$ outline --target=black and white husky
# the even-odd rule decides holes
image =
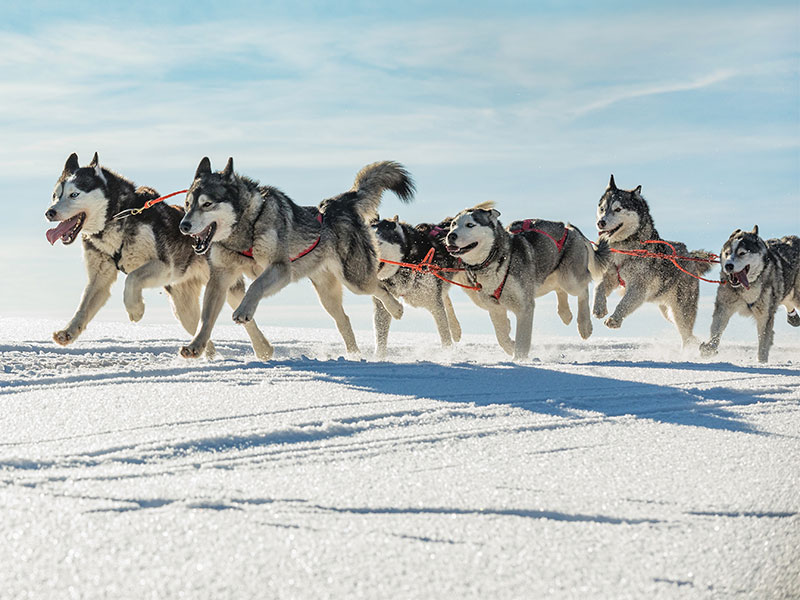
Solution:
[[[451,284],[429,273],[419,272],[392,264],[381,262],[377,275],[392,295],[402,298],[412,306],[425,308],[432,314],[443,346],[447,347],[461,339],[461,326],[457,319],[448,293]],[[428,224],[413,226],[400,220],[396,215],[393,219],[384,219],[372,224],[378,241],[380,258],[411,264],[420,264],[432,250],[431,264],[446,268],[455,268],[458,261],[447,252],[442,239],[446,232],[439,226]],[[391,317],[380,301],[374,298],[374,323],[376,339],[376,354],[383,357],[386,353]],[[446,272],[442,276],[451,280],[454,273]]]
[[[696,317],[699,293],[699,280],[677,269],[669,260],[613,253],[611,265],[595,289],[593,314],[599,319],[607,315],[607,298],[616,287],[624,286],[624,295],[611,315],[604,321],[608,328],[619,328],[625,318],[646,302],[657,303],[664,317],[674,323],[685,347],[690,341],[695,341],[693,330]],[[672,249],[665,244],[643,244],[649,240],[661,240],[651,216],[648,204],[641,194],[641,185],[630,191],[618,189],[612,175],[608,186],[600,199],[597,210],[597,226],[600,241],[606,241],[612,249],[624,251],[643,250],[672,254]],[[700,275],[712,268],[709,262],[678,260],[678,264],[694,275]],[[703,259],[707,255],[702,252],[689,252],[684,243],[669,241],[679,255]]]
[[[451,255],[460,258],[466,270],[458,279],[480,289],[465,291],[475,303],[488,311],[500,346],[516,359],[525,359],[530,351],[535,298],[553,291],[558,295],[559,315],[566,324],[572,318],[566,295],[578,296],[578,331],[585,340],[592,334],[588,285],[592,279],[601,277],[608,260],[608,248],[602,244],[596,249],[578,229],[568,224],[542,220],[530,220],[514,223],[513,233],[503,228],[498,219],[500,214],[491,203],[483,203],[477,206],[460,212],[453,219],[446,238],[447,248]],[[517,321],[515,339],[510,340],[510,323],[506,311],[514,312]]]
[[[380,162],[368,165],[359,172],[350,191],[324,201],[318,206],[299,206],[277,188],[261,185],[248,177],[235,173],[231,157],[222,171],[212,173],[209,158],[202,158],[186,198],[186,214],[180,225],[180,231],[194,240],[194,249],[199,255],[210,251],[211,277],[204,296],[200,329],[190,344],[180,350],[184,357],[197,357],[204,351],[224,300],[224,291],[242,274],[254,279],[233,315],[233,321],[249,326],[260,300],[276,293],[291,282],[307,276],[312,282],[323,306],[334,319],[349,353],[357,353],[358,349],[349,319],[342,306],[342,284],[355,293],[376,296],[395,319],[402,317],[402,306],[377,278],[378,261],[377,242],[369,224],[376,217],[383,190],[390,189],[405,203],[413,197],[413,182],[405,169],[396,162]]]
[[[47,220],[60,223],[45,234],[52,245],[59,240],[66,245],[73,243],[81,233],[89,281],[75,315],[65,328],[54,333],[53,338],[58,344],[67,345],[74,342],[110,296],[110,289],[119,272],[125,273],[124,304],[131,321],[139,321],[144,314],[143,289],[163,286],[168,293],[175,314],[187,331],[194,334],[200,315],[199,294],[209,275],[208,262],[193,252],[191,246],[177,229],[184,210],[165,204],[157,204],[136,216],[114,221],[113,216],[126,209],[141,208],[147,201],[159,197],[152,188],[140,187],[100,165],[97,152],[89,166],[80,168],[77,155],[73,153],[69,157],[54,189],[51,205],[45,213]]]
[[[721,269],[720,278],[721,284],[717,291],[709,341],[700,345],[701,353],[707,356],[716,353],[722,335],[731,316],[735,313],[753,317],[756,322],[758,342],[758,361],[767,362],[774,335],[774,318],[779,305],[785,305],[789,324],[796,327],[800,326],[800,240],[797,236],[786,236],[780,239],[763,240],[758,234],[758,226],[751,231],[735,230],[724,245],[720,255]]]

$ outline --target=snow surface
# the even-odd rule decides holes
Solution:
[[[329,329],[264,328],[277,350],[269,365],[254,360],[242,329],[222,324],[214,331],[219,355],[214,361],[186,362],[175,355],[187,337],[178,327],[94,322],[75,345],[61,349],[49,337],[62,322],[0,318],[0,598],[787,598],[800,596],[800,343],[778,342],[767,366],[755,363],[755,341],[723,343],[720,356],[710,362],[679,351],[676,340],[604,339],[599,325],[588,343],[573,337],[536,338],[531,362],[511,364],[490,336],[469,335],[451,352],[441,352],[434,333],[393,333],[391,363],[372,360],[370,331],[359,332],[364,360],[345,360],[339,335]]]

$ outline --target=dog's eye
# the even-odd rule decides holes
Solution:
[[[467,223],[465,226],[468,228],[470,228],[475,227],[475,223]]]
[[[212,206],[212,203],[210,202],[206,202],[202,204],[202,208],[208,208]]]
[[[621,212],[621,208],[618,207],[614,209],[614,212],[617,213]]]
[[[70,198],[75,198],[79,196],[79,194],[78,192],[74,192],[69,195]]]

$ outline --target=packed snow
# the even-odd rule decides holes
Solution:
[[[530,361],[512,364],[489,335],[468,334],[452,351],[441,351],[435,333],[392,332],[388,362],[372,358],[371,331],[358,332],[363,357],[343,357],[343,344],[333,329],[264,328],[277,351],[272,363],[257,362],[241,329],[223,323],[214,330],[218,357],[191,363],[176,356],[187,335],[176,325],[94,322],[75,344],[62,349],[49,339],[61,321],[0,318],[0,591],[2,598],[785,598],[800,596],[800,338],[781,334],[766,366],[755,362],[755,339],[724,342],[720,355],[709,361],[679,350],[677,339],[609,338],[596,320],[594,337],[584,343],[575,335],[536,337]]]

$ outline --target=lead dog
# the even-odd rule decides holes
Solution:
[[[596,318],[603,318],[607,313],[607,298],[619,285],[624,287],[625,293],[612,314],[605,321],[606,326],[613,329],[621,327],[623,320],[645,302],[657,303],[664,317],[674,322],[682,339],[683,346],[694,340],[693,328],[696,317],[699,292],[699,283],[697,279],[679,270],[670,262],[659,258],[636,257],[613,252],[612,263],[595,289],[593,314]],[[641,194],[641,185],[630,191],[618,189],[612,175],[608,186],[600,200],[597,209],[597,226],[600,241],[606,241],[613,250],[630,251],[646,248],[655,252],[673,253],[667,244],[642,244],[647,240],[661,240],[651,217],[648,204]],[[700,275],[711,269],[711,263],[705,262],[678,260],[681,266],[694,275]],[[684,244],[677,242],[670,242],[679,255],[695,258],[705,258],[706,254],[702,252],[689,252]],[[668,309],[673,313],[669,319]]]
[[[720,255],[721,266],[720,279],[722,284],[718,287],[711,327],[711,339],[700,346],[702,355],[708,356],[716,353],[722,335],[731,316],[736,313],[755,318],[758,338],[758,361],[767,362],[774,335],[774,318],[779,305],[783,304],[787,310],[787,321],[794,327],[800,326],[800,316],[797,311],[800,306],[800,239],[796,236],[787,236],[780,239],[763,240],[758,234],[758,226],[751,231],[735,230],[724,245]]]
[[[465,290],[475,303],[488,311],[500,346],[517,360],[527,358],[530,349],[535,298],[555,290],[559,299],[559,314],[565,319],[564,305],[568,294],[578,296],[578,331],[585,340],[592,332],[589,304],[588,284],[592,279],[601,277],[608,260],[608,249],[603,243],[596,250],[577,228],[557,222],[530,219],[513,234],[505,229],[498,220],[500,214],[491,203],[483,203],[455,215],[446,238],[448,252],[462,260],[466,272],[458,276],[479,290]],[[515,314],[517,323],[514,342],[510,338],[510,325],[507,314],[509,310]]]
[[[165,286],[175,314],[186,330],[194,334],[200,315],[199,294],[209,275],[208,265],[205,259],[194,254],[191,245],[177,230],[184,212],[181,208],[158,203],[134,218],[114,220],[113,216],[122,210],[142,207],[146,201],[158,198],[158,193],[151,188],[138,187],[118,174],[100,166],[97,152],[88,167],[80,167],[77,156],[74,152],[68,158],[54,189],[51,205],[45,213],[47,220],[61,222],[46,234],[51,245],[60,240],[65,245],[71,244],[82,234],[84,258],[89,280],[76,313],[64,329],[53,333],[53,340],[62,346],[74,342],[110,296],[110,289],[120,271],[126,275],[123,299],[130,321],[139,321],[144,313],[143,288]],[[208,349],[213,355],[213,344]]]
[[[402,297],[412,306],[425,308],[433,315],[442,346],[447,347],[461,339],[461,329],[448,294],[451,284],[429,273],[420,272],[381,261],[377,274],[392,295]],[[379,246],[380,258],[412,264],[420,264],[433,249],[431,263],[440,267],[453,268],[457,262],[447,251],[442,240],[444,230],[439,226],[424,224],[413,226],[400,220],[396,216],[392,219],[384,219],[373,224]],[[386,354],[391,317],[380,301],[374,298],[374,323],[376,339],[376,354],[381,357]],[[443,273],[444,278],[452,278],[452,273]]]
[[[276,293],[291,282],[307,277],[311,280],[323,306],[334,319],[349,353],[357,353],[358,349],[349,319],[342,306],[342,284],[355,293],[372,295],[379,299],[394,318],[402,317],[402,306],[377,278],[377,241],[368,223],[376,217],[383,190],[390,189],[405,203],[411,200],[414,188],[411,178],[402,166],[394,162],[378,162],[364,167],[357,175],[351,191],[323,201],[319,206],[299,206],[277,188],[260,185],[250,178],[235,173],[231,157],[221,172],[212,172],[208,157],[201,160],[186,198],[186,214],[180,225],[181,232],[193,238],[195,252],[202,254],[210,250],[211,277],[204,296],[200,330],[190,344],[181,348],[181,355],[188,358],[198,357],[205,347],[223,303],[225,289],[242,274],[254,279],[233,315],[233,321],[249,326],[260,299]]]

